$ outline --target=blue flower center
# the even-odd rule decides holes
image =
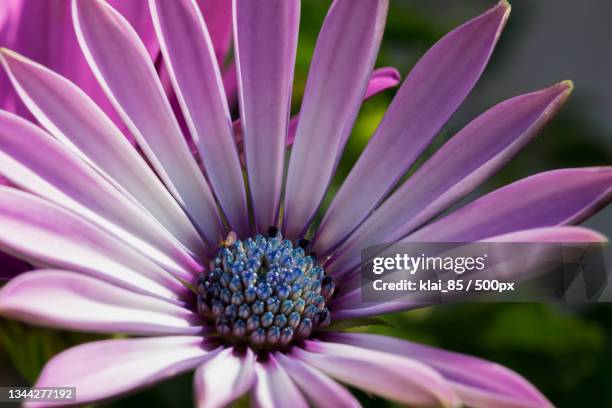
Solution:
[[[256,350],[273,350],[285,348],[295,341],[309,337],[313,332],[329,325],[331,321],[330,313],[326,305],[334,293],[334,281],[318,263],[315,256],[306,252],[307,241],[303,240],[294,245],[290,240],[284,240],[276,228],[271,227],[267,237],[262,235],[232,242],[222,242],[212,268],[198,277],[198,312],[213,323],[219,335],[229,343],[246,345]]]

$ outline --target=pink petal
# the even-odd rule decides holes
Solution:
[[[415,406],[431,406],[454,407],[459,406],[459,400],[448,382],[443,379],[438,373],[425,365],[415,360],[394,355],[389,353],[337,343],[306,341],[303,349],[295,347],[292,352],[293,356],[341,381],[400,403]]]
[[[197,0],[200,9],[209,32],[219,67],[222,67],[231,44],[232,26],[232,0]]]
[[[223,85],[225,90],[226,96],[230,110],[234,110],[238,103],[237,100],[238,89],[237,78],[237,74],[235,64],[233,61],[223,70],[222,75]]]
[[[120,132],[91,99],[72,83],[42,66],[4,49],[0,56],[20,96],[36,118],[50,133],[76,155],[100,173],[125,195],[145,208],[163,225],[185,245],[195,253],[201,255],[204,251],[202,242],[191,222],[151,169],[129,142],[122,137]]]
[[[335,169],[361,104],[380,44],[388,7],[388,0],[365,0],[356,2],[349,0],[336,0],[331,6],[320,33],[312,60],[300,113],[300,118],[289,164],[285,196],[284,227],[287,237],[294,239],[302,235],[322,200]]]
[[[191,0],[152,0],[149,2],[154,23],[169,74],[189,129],[200,154],[209,180],[232,229],[242,236],[249,234],[249,225],[245,191],[241,166],[232,134],[232,123],[212,43],[200,11]]]
[[[164,301],[123,289],[92,277],[72,272],[53,270],[37,270],[20,275],[12,280],[0,290],[0,313],[5,317],[21,320],[31,324],[72,330],[111,333],[124,333],[140,335],[169,334],[198,334],[202,332],[202,327],[196,327],[199,320],[197,315],[182,307]]]
[[[360,333],[331,333],[324,337],[330,341],[338,342],[370,350],[375,350],[415,360],[427,365],[437,371],[449,382],[465,405],[472,407],[493,407],[507,408],[530,407],[552,407],[549,401],[532,385],[520,375],[500,365],[477,358],[434,348],[384,336]]]
[[[106,340],[88,343],[67,350],[54,357],[44,368],[35,386],[40,388],[49,387],[64,387],[68,385],[76,388],[77,403],[84,404],[121,395],[148,386],[165,379],[193,369],[220,351],[220,348],[213,352],[201,336],[177,336],[137,339]],[[37,406],[34,402],[26,406]]]
[[[324,407],[331,406],[339,408],[354,408],[362,406],[359,403],[347,389],[316,369],[304,363],[300,360],[286,355],[282,353],[275,353],[274,356],[280,363],[309,400],[317,407]]]
[[[73,81],[82,89],[118,124],[122,125],[121,121],[91,72],[79,48],[74,30],[70,21],[70,0],[36,1],[21,1],[9,0],[13,14],[3,22],[0,38],[2,45],[15,50],[50,68]],[[159,52],[151,23],[141,11],[137,1],[110,0],[111,4],[116,5],[123,16],[128,19],[145,43],[151,56],[155,56]],[[7,86],[0,86],[2,98],[0,102],[1,107],[29,118],[27,110],[18,102],[15,94],[8,81],[3,81]]]
[[[399,72],[395,68],[389,67],[384,67],[373,70],[364,97],[364,101],[372,97],[385,90],[396,86],[400,83],[401,79]],[[299,115],[295,115],[290,119],[287,140],[287,145],[289,146],[293,145],[295,139],[295,135],[299,121]]]
[[[35,196],[7,187],[0,187],[0,248],[27,261],[36,265],[79,271],[139,292],[152,294],[165,299],[177,299],[179,295],[188,293],[185,287],[168,273],[131,248],[99,228],[70,211]]]
[[[342,243],[333,256],[334,260],[328,264],[328,270],[338,274],[353,268],[359,263],[361,249],[384,242],[393,242],[404,237],[469,193],[502,167],[536,136],[539,131],[557,112],[572,91],[571,83],[563,82],[546,89],[516,97],[499,104],[478,117],[447,142],[430,158]],[[350,207],[344,210],[350,213]]]
[[[294,382],[291,379],[285,370],[271,354],[266,361],[256,363],[255,370],[257,380],[252,397],[254,406],[258,408],[284,407],[301,408],[307,408],[308,404]]]
[[[401,79],[400,73],[394,67],[384,67],[373,70],[364,96],[364,101],[374,96],[383,91],[396,86],[400,83]]]
[[[467,242],[485,239],[494,236],[527,229],[579,223],[607,204],[612,200],[612,167],[564,169],[545,172],[523,179],[490,193],[408,236],[404,241],[413,242]]]
[[[227,348],[200,366],[197,370],[194,378],[196,393],[197,404],[198,408],[204,408],[221,407],[229,405],[235,400],[249,391],[255,380],[255,357],[252,351],[248,347],[243,355],[237,355],[233,348]]]
[[[402,177],[448,120],[470,91],[484,70],[510,10],[508,3],[500,2],[497,6],[461,26],[445,36],[426,53],[409,74],[388,109],[380,125],[333,200],[321,224],[319,236],[314,251],[322,252],[333,248],[367,217]]]
[[[89,63],[107,94],[135,137],[150,162],[173,195],[188,211],[209,244],[213,245],[225,232],[211,191],[187,145],[152,63],[141,41],[125,19],[107,4],[99,0],[74,0],[73,5],[73,18],[80,45]]]
[[[246,0],[236,0],[235,5],[235,44],[238,79],[241,123],[245,157],[249,183],[256,223],[259,231],[264,231],[271,225],[276,225],[277,221],[283,176],[285,145],[290,110],[291,94],[298,35],[300,4],[297,0],[283,0],[267,1],[263,7],[261,3]]]
[[[14,185],[75,212],[137,249],[143,254],[184,279],[191,279],[201,268],[182,247],[157,221],[128,199],[97,173],[76,157],[48,134],[18,116],[0,111],[0,167],[3,174],[11,180]]]
[[[344,293],[333,299],[330,305],[333,319],[340,320],[366,317],[413,309],[430,305],[430,303],[412,301],[408,298],[403,301],[377,303],[361,302],[360,271],[357,267],[337,285],[343,289]],[[607,242],[607,238],[599,233],[582,227],[546,227],[519,231],[487,238],[485,241],[492,242],[506,242],[539,243],[543,242],[556,243],[602,243]],[[548,249],[555,249],[550,247],[533,247],[538,250],[519,262],[511,259],[507,262],[500,263],[495,268],[485,269],[483,278],[499,277],[511,281],[522,281],[548,271],[551,264]],[[568,258],[566,262],[572,262],[572,258]],[[471,278],[479,277],[475,275]]]

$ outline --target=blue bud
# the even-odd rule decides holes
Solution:
[[[275,325],[282,328],[283,327],[287,325],[287,322],[288,320],[286,316],[282,314],[279,314],[275,316],[274,321],[274,325]]]
[[[270,227],[267,236],[261,235],[236,241],[228,246],[222,246],[207,271],[200,273],[194,283],[197,293],[197,309],[199,314],[207,318],[214,318],[217,334],[229,344],[245,344],[257,351],[270,351],[290,345],[293,339],[308,338],[315,328],[323,328],[331,323],[331,315],[325,304],[333,297],[334,283],[332,278],[326,276],[313,253],[306,255],[304,248],[308,247],[308,240],[302,240],[294,244],[289,240],[283,239],[277,227]]]
[[[290,343],[293,338],[294,333],[293,329],[289,327],[286,327],[282,329],[281,334],[279,341],[280,345],[285,346],[286,346]]]
[[[265,304],[263,301],[259,300],[256,300],[251,306],[252,313],[258,315],[262,314],[265,310]]]
[[[248,267],[246,271],[242,273],[242,287],[244,288],[255,285],[255,284],[257,280],[257,275],[252,267]]]
[[[277,297],[273,296],[266,300],[266,310],[272,312],[272,313],[276,313],[279,311],[280,307],[280,301]]]
[[[287,314],[292,310],[294,302],[288,299],[287,299],[283,301],[282,300],[280,308],[280,312],[284,314]]]
[[[220,296],[220,292],[222,288],[220,284],[218,283],[213,283],[211,286],[211,293],[212,297],[217,298]]]
[[[252,344],[257,347],[257,346],[261,347],[265,342],[266,338],[266,330],[260,327],[254,331],[250,334],[249,339],[251,343]]]
[[[237,317],[238,312],[238,308],[234,305],[231,304],[227,306],[226,307],[224,311],[224,315],[228,317],[235,318]]]
[[[260,323],[260,317],[256,315],[252,315],[247,319],[246,323],[247,331],[251,332],[259,327]]]
[[[248,304],[244,303],[238,307],[238,316],[243,319],[247,319],[251,314],[251,309]]]
[[[269,344],[275,344],[279,341],[281,334],[281,332],[279,328],[275,326],[271,326],[267,331],[266,336],[266,342]]]
[[[329,301],[333,295],[335,288],[334,281],[333,283],[333,278],[330,277],[332,276],[327,276],[322,280],[321,285],[321,294],[326,299],[324,300]]]
[[[306,318],[313,319],[317,311],[317,307],[311,304],[304,309],[303,316]]]
[[[298,326],[301,320],[301,317],[299,313],[297,312],[292,312],[289,316],[288,320],[288,324],[292,329],[296,329]]]
[[[231,301],[232,292],[228,289],[226,288],[222,288],[220,292],[219,297],[225,304],[230,303]]]
[[[280,300],[284,300],[288,298],[291,293],[291,286],[287,284],[281,284],[276,287],[276,292],[277,296]]]
[[[306,305],[306,303],[302,298],[295,300],[293,310],[301,315],[303,312]]]
[[[234,292],[236,292],[242,290],[242,288],[241,277],[238,275],[234,275],[231,279],[229,283],[229,289]]]
[[[257,297],[262,300],[266,300],[272,293],[272,289],[268,284],[264,283],[261,283],[256,286]]]
[[[215,298],[212,302],[212,312],[215,317],[217,317],[221,316],[224,312],[225,308],[223,302]]]
[[[323,328],[328,326],[331,322],[331,315],[328,309],[326,307],[325,309],[318,311],[316,314],[313,322],[316,327]]]
[[[247,287],[244,292],[245,297],[245,301],[248,303],[251,303],[255,301],[256,297],[256,291],[254,287]]]
[[[312,287],[313,280],[311,278],[307,277],[305,277],[302,283],[302,288],[303,292],[306,292],[311,291]]]
[[[294,283],[291,289],[291,292],[290,299],[295,300],[296,300],[301,297],[302,293],[302,284],[300,283]]]
[[[266,312],[260,316],[260,322],[261,326],[266,328],[272,325],[274,318],[274,314],[271,312]]]
[[[210,314],[211,310],[201,296],[198,296],[197,301],[197,309],[199,314],[205,316]]]
[[[239,306],[246,303],[245,302],[245,301],[243,292],[234,292],[232,295],[231,299],[231,303],[234,305]]]
[[[318,295],[314,297],[312,304],[319,308],[319,309],[325,306],[325,300],[323,296],[319,295]]]
[[[295,258],[303,258],[305,254],[304,249],[300,247],[295,247],[292,252],[292,256]]]
[[[311,336],[310,335],[312,331],[312,323],[310,319],[308,318],[304,318],[300,323],[295,331],[295,335],[302,338],[307,338],[305,337]]]
[[[242,320],[236,320],[233,325],[232,329],[232,333],[234,336],[239,338],[244,336],[246,333],[246,325],[244,321]]]
[[[229,319],[225,318],[221,318],[217,319],[216,326],[217,331],[223,336],[229,336],[232,330]]]

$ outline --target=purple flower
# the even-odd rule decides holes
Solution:
[[[6,0],[0,7],[0,45],[17,52],[49,68],[70,80],[88,95],[113,121],[127,138],[134,144],[134,139],[105,94],[88,65],[80,49],[71,19],[71,0]],[[237,104],[236,68],[232,63],[224,64],[231,42],[231,0],[196,1],[205,19],[215,55],[222,72],[223,83],[229,105],[235,108]],[[109,4],[116,8],[135,29],[154,63],[175,113],[180,111],[161,53],[150,16],[142,12],[143,4],[139,1],[109,0]],[[17,114],[31,121],[37,120],[19,98],[6,74],[0,70],[0,108]],[[394,68],[381,68],[373,72],[365,96],[367,98],[399,83],[399,75]],[[29,265],[5,253],[0,253],[0,280],[8,279],[26,270],[31,269]],[[298,118],[294,118],[290,124],[287,140],[288,145],[292,145]],[[236,141],[240,151],[242,146],[240,127],[237,125]],[[187,130],[180,112],[177,117],[185,134]],[[0,175],[0,185],[7,185],[6,181]],[[188,139],[191,149],[195,152],[192,140]]]
[[[42,64],[67,78],[77,85],[95,101],[113,121],[132,143],[133,138],[99,85],[87,63],[80,49],[71,19],[71,0],[6,0],[0,6],[0,45],[15,51]],[[129,22],[137,32],[155,64],[169,97],[173,98],[173,94],[166,70],[163,65],[158,44],[150,17],[147,13],[143,13],[143,4],[139,1],[109,0],[109,4],[116,8]],[[197,0],[198,5],[206,19],[216,57],[221,64],[229,49],[231,41],[231,0],[219,0],[214,2]],[[19,98],[5,73],[0,70],[0,108],[17,114],[30,120],[36,120]],[[23,271],[32,267],[2,252],[0,256],[0,280],[8,279]],[[225,85],[229,98],[236,93],[235,70],[234,66],[226,66],[223,72]],[[7,184],[0,175],[0,185]]]
[[[610,168],[565,169],[539,174],[497,190],[434,222],[428,222],[470,192],[518,152],[565,101],[573,86],[568,81],[503,102],[474,120],[434,154],[412,177],[389,194],[467,95],[483,71],[510,10],[506,1],[454,30],[438,42],[410,72],[373,137],[336,196],[318,228],[310,227],[333,174],[365,94],[379,89],[370,80],[388,9],[386,0],[335,0],[323,24],[313,57],[299,118],[292,121],[296,132],[286,176],[284,170],[300,2],[279,0],[270,3],[234,0],[234,43],[247,188],[214,44],[200,9],[190,0],[150,0],[151,15],[169,79],[202,167],[193,155],[145,44],[123,16],[101,0],[76,0],[71,4],[74,28],[84,55],[106,96],[139,146],[138,151],[93,99],[67,79],[12,51],[1,51],[2,62],[19,95],[42,129],[11,113],[0,112],[0,170],[14,187],[0,187],[0,248],[40,268],[14,278],[0,292],[1,315],[51,327],[136,336],[84,344],[61,353],[46,364],[37,386],[75,386],[80,404],[110,398],[195,368],[196,401],[200,407],[223,406],[249,392],[257,406],[358,406],[357,400],[334,380],[413,406],[540,407],[551,404],[520,375],[492,363],[387,337],[330,331],[333,321],[407,309],[407,304],[387,303],[374,306],[359,303],[358,272],[360,249],[373,243],[396,241],[439,241],[602,242],[606,238],[585,228],[566,226],[580,222],[611,200],[612,172]],[[394,72],[382,74],[393,82]]]
[[[42,64],[69,79],[84,91],[121,127],[122,123],[111,104],[96,80],[80,50],[71,20],[71,0],[10,0],[3,2],[0,17],[0,40],[2,45]],[[202,0],[196,0],[207,21],[215,53],[219,61],[223,62],[231,43],[231,0],[220,0],[213,3]],[[139,35],[153,61],[160,65],[160,50],[149,15],[143,12],[143,3],[135,1],[109,0],[109,4],[116,8],[129,22]],[[0,73],[0,106],[4,109],[21,115],[28,118],[32,118],[27,109],[20,101],[5,74]]]

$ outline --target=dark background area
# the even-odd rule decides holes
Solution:
[[[536,172],[563,167],[595,166],[612,164],[612,31],[609,19],[612,14],[612,2],[601,0],[514,0],[512,14],[489,66],[475,89],[432,146],[429,153],[485,109],[512,96],[545,87],[565,79],[574,80],[575,90],[566,106],[540,136],[503,170],[479,190],[480,194]],[[573,306],[557,304],[476,304],[448,305],[388,316],[384,319],[394,328],[379,326],[368,330],[418,341],[496,361],[518,371],[535,384],[559,407],[612,407],[612,394],[608,391],[612,378],[612,306],[607,304]],[[440,37],[456,26],[494,5],[491,0],[392,0],[387,28],[377,66],[395,66],[404,78],[418,58]],[[7,385],[32,381],[47,358],[68,345],[89,339],[81,335],[37,329],[14,323],[0,322],[4,350],[0,350],[0,366],[17,368],[0,372],[0,384]],[[331,196],[356,159],[379,122],[395,91],[389,90],[364,104],[331,190]],[[318,31],[329,2],[316,0],[303,1],[293,110],[298,110],[310,59]],[[119,407],[146,404],[153,406],[189,406],[193,397],[190,373],[106,406]],[[612,208],[608,208],[587,222],[588,226],[612,237]],[[394,406],[385,401],[358,394],[365,406]],[[13,364],[7,363],[9,354]]]

